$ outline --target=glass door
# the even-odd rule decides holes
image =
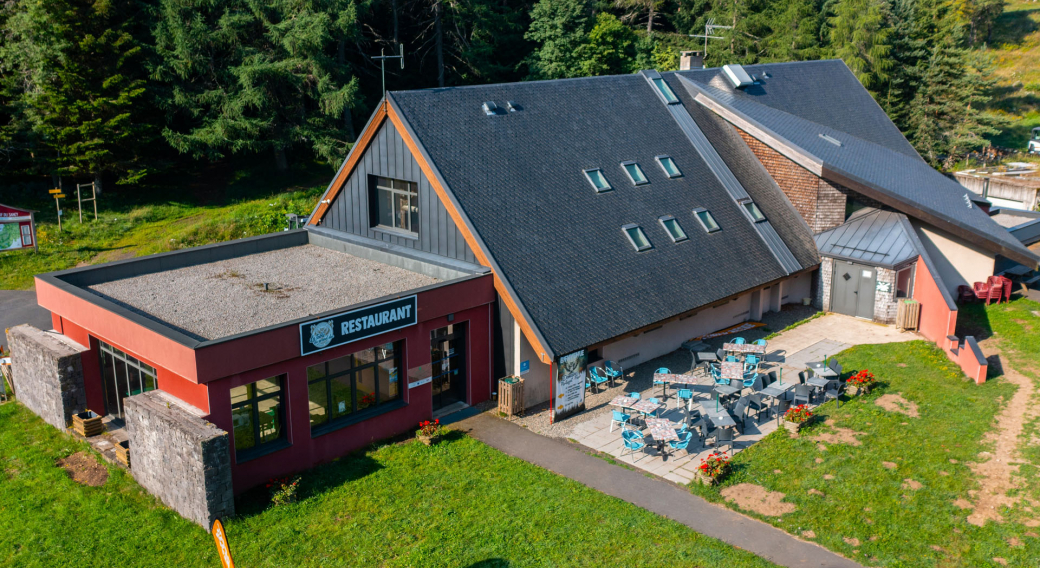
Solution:
[[[123,419],[123,398],[156,389],[156,374],[155,369],[118,349],[103,342],[99,342],[100,348],[101,366],[106,407],[105,412],[119,419]]]
[[[432,332],[431,358],[432,366],[433,409],[437,410],[458,402],[466,402],[466,386],[467,378],[465,368],[465,334],[463,325],[450,325]]]

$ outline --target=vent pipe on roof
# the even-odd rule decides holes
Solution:
[[[728,65],[724,65],[723,70],[724,74],[734,88],[743,88],[754,84],[754,81],[742,66],[738,64],[732,64]]]
[[[702,51],[681,51],[680,56],[680,70],[702,69],[704,66],[703,62],[704,58]]]
[[[483,103],[482,107],[484,111],[487,116],[492,116],[496,114],[498,110],[498,106],[492,101],[487,101]]]

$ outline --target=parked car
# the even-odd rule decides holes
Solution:
[[[1040,154],[1040,127],[1034,127],[1032,130],[1032,135],[1031,139],[1028,143],[1027,153]]]

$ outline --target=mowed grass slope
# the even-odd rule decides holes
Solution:
[[[1040,126],[1040,3],[1030,0],[1010,0],[1006,3],[1003,14],[996,20],[986,51],[992,56],[999,87],[990,109],[1011,121],[1010,125],[991,141],[997,146],[1025,151],[1032,127]]]
[[[1040,560],[1040,539],[1025,536],[1032,529],[1014,522],[977,527],[967,522],[969,511],[954,504],[959,500],[971,501],[978,482],[968,464],[980,459],[979,453],[988,449],[980,442],[1015,387],[997,377],[980,386],[972,383],[933,344],[918,342],[858,346],[837,355],[846,372],[869,368],[884,385],[869,395],[849,400],[837,408],[832,401],[818,408],[819,420],[795,439],[782,429],[734,457],[734,472],[717,488],[690,486],[693,491],[715,501],[723,502],[720,491],[744,482],[785,494],[784,501],[796,505],[796,510],[778,517],[759,517],[795,535],[801,535],[866,565],[897,567],[973,567],[1000,566],[993,558],[1004,558],[1009,566],[1036,566]],[[898,394],[917,405],[918,417],[885,410],[874,403],[885,394]],[[824,420],[832,420],[834,426],[856,432],[860,445],[815,439],[819,434],[839,433]]]
[[[766,567],[774,565],[747,553],[700,535],[679,524],[499,452],[462,434],[454,433],[444,442],[429,448],[415,441],[369,449],[304,474],[299,503],[271,508],[263,488],[239,500],[239,516],[225,522],[237,565],[245,567],[450,567],[601,566]],[[0,407],[0,566],[37,567],[95,566],[104,567],[219,567],[210,535],[160,505],[121,470],[110,467],[111,477],[103,487],[84,487],[70,480],[54,462],[87,446],[61,434],[16,403]]]

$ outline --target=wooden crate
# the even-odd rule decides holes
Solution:
[[[90,437],[98,435],[104,431],[104,427],[102,421],[103,417],[89,410],[85,412],[73,415],[73,430],[78,434],[84,437]]]
[[[499,412],[504,413],[508,416],[521,415],[524,410],[524,380],[519,377],[507,377],[499,380]]]
[[[915,300],[902,300],[898,303],[896,323],[897,328],[905,330],[918,330],[919,326],[920,310],[920,304]]]
[[[0,364],[0,377],[6,380],[9,391],[5,390],[4,397],[15,396],[15,389],[11,365],[7,364]]]
[[[117,461],[124,465],[129,469],[130,468],[129,441],[123,441],[115,444],[115,453]]]

